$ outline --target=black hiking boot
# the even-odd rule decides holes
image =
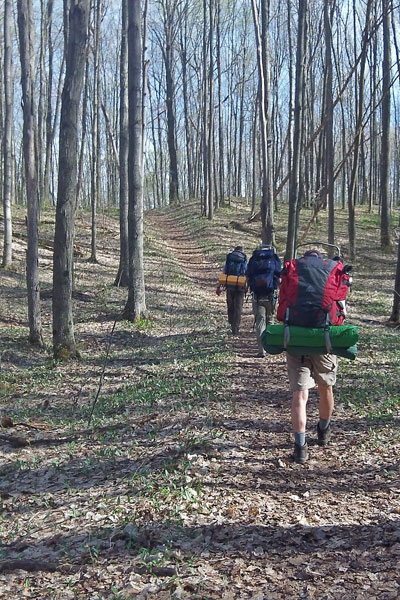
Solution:
[[[306,442],[303,446],[300,446],[295,443],[294,447],[294,451],[293,458],[296,463],[300,464],[304,464],[308,458],[308,446]]]
[[[325,430],[321,430],[318,423],[317,425],[318,443],[319,446],[324,446],[328,444],[331,438],[331,425],[329,424],[327,428]]]

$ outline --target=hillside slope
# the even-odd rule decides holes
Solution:
[[[257,359],[250,304],[246,304],[240,337],[231,339],[226,321],[224,298],[215,296],[215,283],[223,257],[232,245],[242,240],[248,250],[258,242],[257,224],[247,225],[242,212],[222,212],[213,225],[182,210],[146,214],[146,272],[148,316],[135,326],[118,320],[127,293],[111,286],[117,267],[117,220],[105,216],[99,237],[99,265],[86,262],[90,249],[89,222],[80,220],[77,242],[82,255],[77,259],[75,315],[82,360],[67,365],[52,362],[50,350],[34,351],[26,343],[26,307],[24,297],[22,241],[15,271],[2,274],[2,366],[0,384],[2,414],[19,423],[0,432],[2,462],[0,488],[3,506],[1,528],[0,595],[36,598],[237,598],[383,598],[397,598],[400,594],[400,580],[397,569],[400,554],[399,419],[397,397],[399,354],[395,348],[398,332],[385,329],[382,307],[387,303],[385,259],[373,270],[374,257],[367,255],[351,303],[354,322],[362,326],[362,349],[357,363],[342,362],[337,389],[333,444],[324,449],[314,444],[318,402],[313,391],[309,404],[310,459],[304,467],[291,462],[290,394],[287,390],[284,356]],[[91,427],[87,423],[110,341],[111,351]],[[50,257],[44,245],[41,258],[43,288],[49,289],[51,278]],[[50,301],[43,300],[47,341],[50,345]],[[41,228],[42,241],[50,235],[51,223]],[[109,335],[115,318],[118,322],[112,340]],[[370,282],[381,275],[380,289]]]

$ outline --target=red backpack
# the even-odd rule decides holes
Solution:
[[[346,315],[345,308],[345,301],[351,282],[349,274],[351,266],[345,265],[339,260],[326,259],[315,256],[305,256],[287,262],[281,276],[281,280],[277,318],[286,324],[307,327],[325,327],[329,325],[341,325]]]

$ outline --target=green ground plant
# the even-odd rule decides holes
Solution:
[[[165,210],[166,216],[200,252],[212,277],[200,287],[193,267],[166,240],[166,230],[157,228],[156,215],[146,215],[145,258],[148,314],[133,324],[120,320],[127,291],[113,286],[118,260],[118,222],[114,211],[104,215],[103,245],[99,265],[90,265],[90,222],[85,212],[80,217],[76,236],[83,255],[76,262],[76,291],[83,295],[74,300],[76,332],[82,358],[67,365],[51,359],[51,303],[43,300],[45,350],[35,352],[27,343],[22,257],[13,274],[1,274],[5,289],[4,314],[9,323],[4,329],[0,378],[1,412],[26,425],[0,432],[4,436],[25,436],[29,443],[16,449],[5,442],[0,471],[0,492],[3,511],[0,522],[2,560],[42,554],[85,573],[81,579],[61,570],[55,576],[58,586],[40,577],[12,574],[17,584],[38,598],[47,585],[48,597],[68,588],[76,597],[123,598],[125,586],[112,579],[122,564],[121,578],[138,570],[144,587],[157,584],[179,597],[224,597],[207,591],[208,569],[219,570],[222,590],[257,573],[291,572],[290,581],[311,576],[309,572],[291,571],[292,547],[304,546],[312,569],[318,573],[318,584],[327,577],[314,552],[327,556],[331,538],[343,550],[320,506],[326,496],[330,506],[342,503],[335,517],[339,522],[350,500],[343,491],[342,458],[332,459],[323,472],[319,454],[311,471],[294,471],[285,459],[289,437],[287,388],[282,356],[271,362],[263,375],[261,362],[254,364],[252,348],[236,349],[228,332],[224,303],[215,304],[214,286],[228,250],[241,242],[248,254],[260,243],[259,221],[248,222],[250,208],[238,198],[216,212],[214,221],[199,217],[198,206],[191,205]],[[391,310],[395,254],[381,256],[377,243],[378,216],[360,207],[358,218],[358,252],[354,267],[354,284],[349,300],[349,321],[360,328],[359,354],[355,362],[341,360],[335,397],[357,453],[368,452],[369,465],[378,464],[383,490],[394,485],[397,471],[390,454],[399,434],[400,355],[397,330],[385,326]],[[338,242],[347,263],[347,215],[338,211],[336,221]],[[117,319],[102,387],[89,428],[87,424],[106,358],[112,324]],[[287,210],[276,213],[278,253],[283,256]],[[364,484],[363,463],[349,497],[366,496],[373,485]],[[325,239],[327,226],[324,212],[310,232],[310,238]],[[48,261],[42,275],[44,289],[52,285],[48,249],[41,259]],[[43,239],[50,237],[53,213],[44,211]],[[157,579],[157,567],[175,567],[179,574]],[[86,573],[104,587],[85,593]],[[359,525],[352,513],[342,528],[348,546],[348,530]],[[312,213],[303,210],[299,227],[303,231]],[[251,374],[245,379],[243,360]],[[366,433],[358,443],[358,432]],[[23,258],[23,246],[17,248]],[[46,427],[34,429],[35,423]]]

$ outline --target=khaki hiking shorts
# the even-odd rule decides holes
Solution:
[[[332,354],[316,355],[292,356],[287,353],[287,369],[290,387],[290,391],[305,390],[312,388],[318,385],[325,387],[333,386],[336,382],[337,364],[337,356]]]

